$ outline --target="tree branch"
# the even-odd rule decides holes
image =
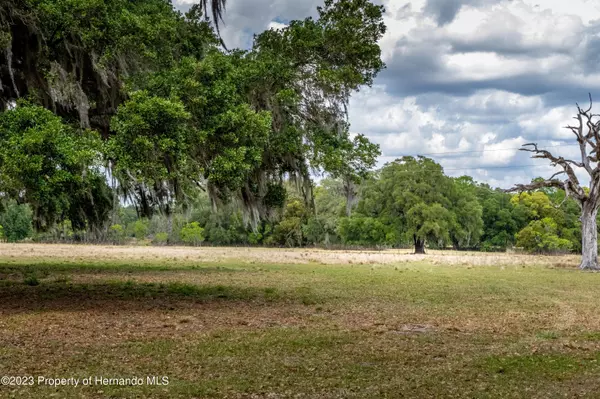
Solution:
[[[531,158],[546,159],[550,159],[552,166],[560,165],[563,169],[573,184],[579,186],[579,181],[571,165],[583,168],[584,164],[576,161],[564,159],[563,157],[557,157],[552,154],[548,151],[538,149],[537,143],[528,143],[524,144],[520,150],[535,153]],[[527,148],[528,146],[533,148]]]
[[[519,192],[535,190],[541,188],[551,187],[565,189],[566,195],[570,195],[582,202],[587,199],[586,193],[580,185],[577,177],[571,165],[579,167],[586,167],[583,163],[554,156],[553,154],[546,150],[540,150],[535,142],[522,145],[524,146],[520,150],[534,153],[533,158],[547,159],[551,161],[551,166],[560,166],[564,169],[552,175],[549,179],[528,184],[519,184],[510,189],[503,191],[508,192]],[[563,181],[554,178],[561,174],[567,174],[567,179]]]
[[[513,188],[501,190],[506,193],[531,191],[536,189],[553,187],[556,188],[564,188],[565,182],[561,181],[557,179],[547,179],[549,180],[538,181],[528,184],[516,184]]]
[[[567,182],[564,182],[564,185],[565,197],[561,203],[554,207],[557,208],[557,209],[561,207],[566,202],[569,197],[569,191]]]

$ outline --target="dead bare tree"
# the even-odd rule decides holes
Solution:
[[[559,166],[563,169],[548,179],[524,185],[520,184],[506,191],[529,191],[546,187],[553,187],[565,190],[566,195],[575,199],[581,207],[582,237],[582,257],[580,269],[599,270],[598,259],[597,230],[597,223],[596,219],[600,202],[600,166],[598,162],[598,155],[600,151],[600,120],[597,119],[600,115],[592,113],[592,98],[590,93],[589,99],[590,103],[589,108],[584,110],[577,104],[578,115],[573,118],[577,120],[576,126],[569,125],[565,127],[574,133],[580,148],[581,161],[566,159],[560,156],[556,156],[546,150],[539,149],[536,143],[524,144],[521,150],[533,153],[532,158],[548,159],[552,166]],[[582,187],[575,173],[575,168],[583,169],[590,177],[589,189]],[[565,180],[557,178],[564,174]]]

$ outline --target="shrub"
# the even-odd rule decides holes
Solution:
[[[191,222],[184,225],[180,232],[180,236],[182,241],[187,244],[197,246],[203,242],[205,238],[203,234],[205,230],[200,226],[198,222]]]
[[[39,280],[38,279],[35,275],[30,275],[24,278],[24,284],[31,286],[36,286],[40,284]]]
[[[125,239],[126,232],[123,226],[119,224],[116,224],[109,227],[109,236],[111,240],[115,243],[123,243]]]
[[[250,232],[248,235],[248,242],[252,245],[256,245],[262,242],[263,236],[260,232]]]
[[[154,235],[154,238],[152,242],[155,244],[161,245],[165,245],[167,242],[169,237],[168,233],[164,232],[159,232]]]
[[[306,224],[302,226],[302,231],[307,240],[311,244],[317,244],[322,243],[326,241],[327,232],[324,220],[320,218],[316,217],[312,217],[308,219]]]
[[[207,237],[210,242],[217,245],[227,245],[231,243],[232,239],[230,231],[221,226],[217,226],[210,224],[204,229],[207,234],[208,232]],[[210,225],[210,230],[206,231],[209,227]]]
[[[274,229],[273,238],[277,243],[291,247],[297,246],[301,246],[303,241],[302,226],[302,222],[301,218],[297,217],[290,217],[288,218],[284,218]]]
[[[147,220],[143,220],[140,219],[136,220],[133,226],[133,231],[134,235],[137,240],[144,240],[148,234],[148,228],[149,224]]]

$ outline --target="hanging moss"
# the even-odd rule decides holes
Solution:
[[[139,75],[169,67],[179,58],[190,55],[198,56],[205,50],[200,46],[188,46],[190,42],[216,42],[209,28],[205,28],[199,19],[191,21],[173,9],[169,1],[159,0],[130,1],[126,0],[109,0],[101,2],[40,0],[35,2],[15,0],[5,0],[0,5],[0,49],[6,49],[0,52],[0,103],[3,107],[21,97],[33,96],[39,104],[68,119],[78,119],[83,126],[91,126],[108,136],[110,118],[120,103],[126,100],[125,83]]]
[[[0,27],[0,49],[6,49],[10,47],[12,42],[12,37],[11,33],[8,29],[7,27]]]

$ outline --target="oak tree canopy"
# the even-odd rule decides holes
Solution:
[[[318,17],[292,21],[286,28],[259,33],[249,50],[224,50],[217,30],[225,8],[225,0],[201,1],[184,14],[174,9],[169,0],[7,0],[0,5],[0,112],[5,122],[0,135],[8,144],[25,127],[13,121],[21,114],[46,115],[35,120],[41,125],[27,127],[42,134],[46,141],[69,139],[74,144],[69,149],[53,142],[54,151],[69,151],[79,169],[81,205],[39,205],[40,227],[59,217],[59,208],[85,214],[82,224],[104,217],[106,210],[95,216],[95,205],[106,203],[107,189],[95,177],[104,172],[113,177],[120,197],[134,202],[143,216],[158,212],[170,213],[175,205],[184,203],[192,190],[206,190],[216,206],[237,199],[244,207],[247,220],[255,226],[281,204],[283,178],[294,178],[302,189],[307,204],[311,204],[311,175],[321,173],[345,177],[348,188],[372,166],[380,150],[363,136],[352,137],[347,121],[346,109],[351,94],[370,84],[384,67],[378,42],[384,33],[383,8],[366,0],[327,0],[318,10]],[[2,188],[19,201],[35,204],[31,192],[48,190],[42,181]],[[93,159],[72,147],[91,134],[102,139],[95,144]],[[6,181],[19,185],[7,159],[2,159]],[[27,147],[23,156],[34,156],[36,150]],[[84,201],[93,201],[94,206],[86,206]]]

